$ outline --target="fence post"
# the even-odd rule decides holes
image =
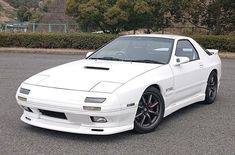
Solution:
[[[195,27],[193,25],[192,30],[192,35],[194,35],[195,31]]]
[[[47,25],[50,26],[48,28],[48,32],[51,32],[51,24]]]
[[[67,24],[64,24],[64,32],[67,33]]]
[[[35,23],[33,23],[33,32],[35,32]]]

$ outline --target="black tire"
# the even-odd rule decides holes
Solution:
[[[218,83],[217,73],[214,71],[213,70],[209,76],[207,83],[206,91],[205,94],[206,96],[204,102],[206,104],[212,104],[215,100],[217,95]]]
[[[135,118],[134,125],[134,131],[138,133],[147,133],[152,131],[156,129],[160,123],[164,115],[165,106],[164,105],[164,101],[162,96],[159,90],[153,87],[149,87],[149,88],[145,90],[139,102],[138,107]]]

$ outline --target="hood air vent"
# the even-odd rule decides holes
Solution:
[[[86,66],[83,68],[89,69],[102,70],[109,70],[109,68],[101,67],[90,66]]]

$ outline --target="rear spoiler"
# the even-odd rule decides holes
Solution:
[[[215,49],[207,49],[207,51],[208,51],[213,55],[214,55],[218,54],[219,50]]]

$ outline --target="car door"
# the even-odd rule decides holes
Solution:
[[[174,90],[175,94],[174,101],[175,103],[182,100],[189,98],[200,93],[202,89],[203,83],[203,76],[201,76],[202,71],[203,67],[202,61],[200,59],[198,52],[190,41],[186,39],[181,39],[183,40],[178,40],[176,47],[175,53],[175,57],[174,61],[176,62],[178,57],[187,57],[189,58],[189,62],[183,64],[177,65],[172,64],[172,69],[174,76]]]

